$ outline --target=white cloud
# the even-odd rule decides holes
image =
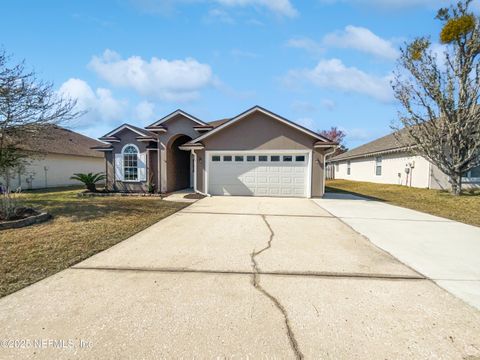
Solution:
[[[347,3],[355,5],[366,6],[386,11],[396,11],[404,9],[419,8],[426,8],[432,10],[438,10],[439,7],[446,7],[457,2],[452,0],[318,0],[322,3],[326,4]],[[473,0],[471,4],[471,9],[475,12],[480,12],[480,0]]]
[[[141,101],[141,102],[137,104],[134,110],[134,118],[140,120],[143,124],[149,123],[154,119],[155,115],[155,104],[151,102],[147,101]]]
[[[227,6],[251,6],[264,7],[270,11],[276,14],[281,16],[292,17],[296,17],[298,14],[298,12],[291,3],[290,0],[214,0],[218,3]]]
[[[430,48],[431,51],[434,56],[436,56],[436,62],[440,69],[445,70],[446,70],[446,61],[447,57],[446,56],[446,52],[448,51],[448,47],[446,45],[438,43],[433,43]]]
[[[148,62],[139,56],[132,56],[126,59],[121,58],[116,52],[106,49],[102,56],[94,56],[88,66],[95,71],[99,76],[114,86],[128,88],[132,89],[143,96],[169,101],[187,101],[198,97],[200,90],[212,84],[214,80],[212,70],[208,64],[203,64],[192,58],[187,58],[184,60],[171,60],[161,59],[154,57]]]
[[[376,8],[386,9],[390,9],[394,10],[404,8],[421,7],[436,8],[448,5],[452,2],[448,0],[319,0],[326,4],[344,3],[348,3],[362,5],[372,6]]]
[[[304,117],[296,120],[296,124],[297,123],[302,126],[312,130],[315,125],[315,123],[313,119],[308,117]]]
[[[328,46],[354,49],[377,56],[393,60],[399,56],[399,52],[390,41],[383,39],[366,28],[349,25],[343,31],[339,31],[334,33],[328,34],[323,38],[323,43]]]
[[[320,61],[314,69],[303,69],[291,70],[284,79],[285,84],[294,86],[300,81],[305,81],[322,88],[335,89],[350,93],[357,93],[367,95],[383,102],[390,102],[393,98],[392,90],[390,86],[391,75],[380,77],[366,73],[354,67],[346,67],[340,59],[330,59]]]
[[[350,129],[343,128],[339,129],[343,131],[344,131],[346,135],[346,140],[351,141],[355,141],[364,142],[371,139],[373,135],[372,132],[366,129],[360,128],[348,128]]]
[[[298,100],[294,100],[291,106],[293,110],[297,113],[306,114],[310,114],[316,112],[317,110],[316,106],[307,101]]]
[[[217,20],[223,23],[228,24],[234,24],[235,22],[234,18],[230,16],[230,14],[224,10],[220,9],[211,9],[208,13],[207,21]]]
[[[60,94],[73,99],[77,99],[77,110],[86,111],[84,115],[75,121],[72,125],[79,128],[86,128],[94,126],[101,126],[119,120],[125,113],[127,106],[127,101],[114,98],[110,90],[103,88],[98,88],[94,91],[87,82],[77,78],[70,78],[60,86],[58,91]]]
[[[289,47],[302,49],[307,51],[315,55],[318,55],[324,52],[324,49],[321,44],[309,38],[293,38],[289,40],[288,40],[286,44]]]
[[[322,106],[323,107],[328,110],[331,111],[335,109],[336,105],[335,101],[334,101],[330,99],[322,99],[320,102]]]
[[[297,17],[298,12],[289,0],[131,0],[135,5],[144,11],[151,13],[167,14],[171,14],[177,5],[189,5],[196,4],[211,3],[225,7],[245,7],[250,6],[258,8],[264,8],[273,13],[279,16],[292,17]]]

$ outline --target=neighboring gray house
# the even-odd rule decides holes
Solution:
[[[328,160],[329,178],[343,179],[388,184],[396,184],[422,188],[440,189],[449,190],[451,186],[446,175],[424,157],[412,154],[407,148],[399,142],[394,134],[390,134],[336,156]],[[463,179],[464,188],[473,188],[480,187],[480,166],[468,172]]]
[[[143,129],[126,123],[99,139],[110,144],[94,148],[105,153],[107,180],[107,185],[110,190],[140,192],[147,191],[150,183],[157,192],[165,193],[191,187],[198,193],[216,195],[269,196],[313,197],[322,196],[324,192],[324,179],[325,155],[332,151],[337,144],[318,134],[269,111],[258,105],[232,118],[207,123],[179,109]]]

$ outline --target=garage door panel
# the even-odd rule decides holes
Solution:
[[[294,161],[283,161],[284,156],[275,154],[274,159],[280,158],[280,161],[271,161],[272,155],[254,154],[255,161],[239,161],[225,162],[221,156],[222,161],[211,161],[211,154],[208,172],[209,193],[215,195],[270,196],[286,196],[305,197],[307,194],[307,179],[308,175],[307,166],[307,161],[301,162],[297,162],[294,155],[286,156]],[[233,160],[237,156],[242,156],[246,160],[248,155],[253,155],[250,153],[225,154],[231,155]],[[268,157],[266,161],[259,162],[259,155]],[[308,159],[309,154],[305,152],[305,159]]]

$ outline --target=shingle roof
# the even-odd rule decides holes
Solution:
[[[210,125],[214,127],[214,128],[219,126],[228,121],[232,119],[228,118],[224,118],[226,119],[221,119],[209,122],[207,123]]]
[[[144,136],[149,137],[156,137],[156,134],[145,129],[132,125],[128,124],[128,126],[129,126],[144,134]]]
[[[335,161],[342,160],[359,157],[366,156],[370,154],[375,154],[383,152],[393,151],[407,147],[402,143],[397,138],[408,135],[405,129],[403,129],[385,136],[360,146],[334,157],[329,161]]]
[[[68,129],[63,128],[55,125],[49,125],[44,127],[44,130],[40,133],[38,137],[27,137],[27,141],[24,141],[19,147],[25,150],[46,153],[52,153],[70,155],[95,157],[102,158],[104,155],[98,151],[91,149],[92,147],[101,146],[105,146],[105,144],[96,140]]]
[[[134,131],[146,137],[156,137],[156,135],[152,132],[142,128],[126,123],[124,123],[108,133],[101,137],[101,139],[108,138],[106,137],[111,137],[117,133],[125,128],[129,128]]]

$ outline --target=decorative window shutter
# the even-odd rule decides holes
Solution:
[[[138,181],[146,181],[146,153],[139,153],[138,156],[138,160],[137,164],[138,168]]]
[[[123,181],[123,155],[121,154],[115,154],[115,177],[117,181]]]

